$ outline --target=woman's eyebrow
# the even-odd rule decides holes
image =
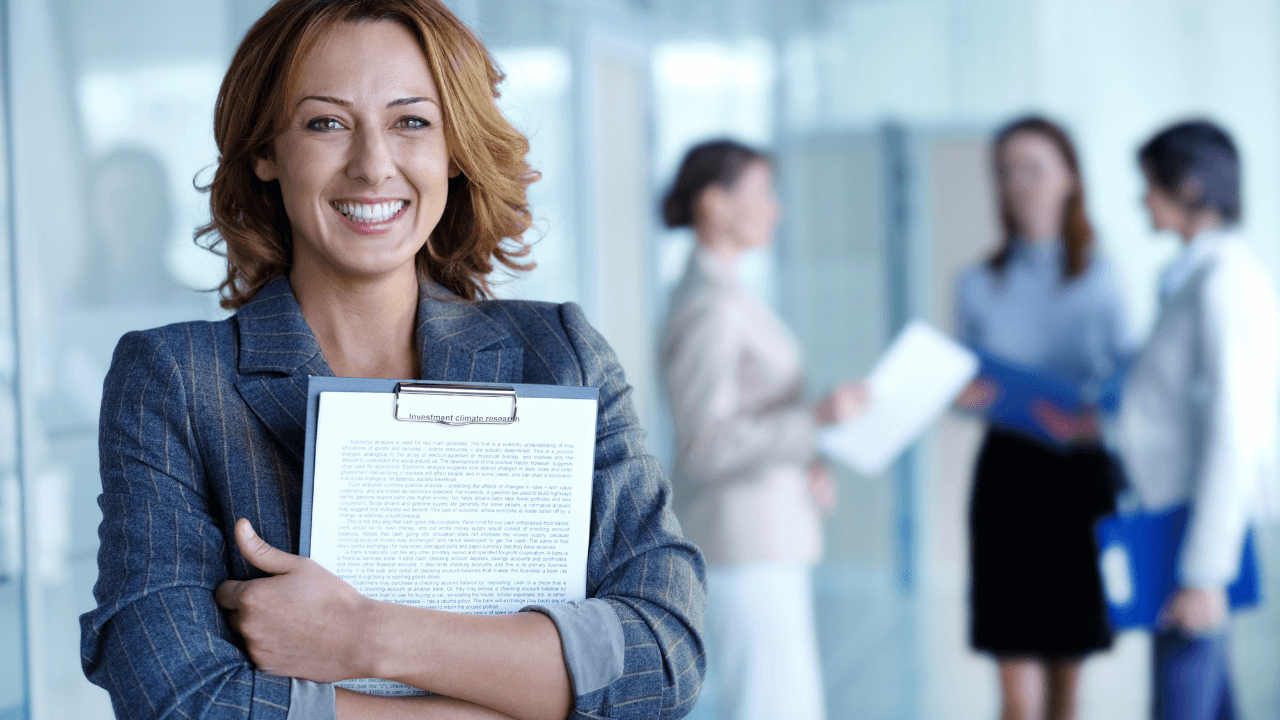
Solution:
[[[434,98],[422,96],[411,97],[401,98],[388,103],[387,108],[405,106],[422,102],[430,102],[438,105],[437,101]]]
[[[410,105],[422,102],[430,102],[438,105],[438,103],[434,98],[423,96],[414,96],[395,100],[387,104],[387,108],[397,107]],[[352,102],[337,98],[325,96],[316,96],[312,95],[301,98],[297,104],[299,105],[308,100],[312,100],[339,105],[348,108],[352,107]]]
[[[312,100],[339,105],[340,106],[350,108],[353,104],[349,101],[337,98],[322,96],[307,96],[300,99],[296,105],[300,105],[307,100]]]

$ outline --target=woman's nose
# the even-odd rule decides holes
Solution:
[[[376,129],[362,129],[357,131],[347,172],[349,177],[361,180],[370,185],[376,186],[393,176],[397,170],[392,151],[383,134]]]

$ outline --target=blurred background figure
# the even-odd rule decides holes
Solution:
[[[1148,185],[1144,200],[1154,230],[1177,234],[1185,247],[1161,278],[1161,313],[1129,380],[1120,415],[1125,464],[1145,506],[1157,511],[1189,504],[1188,526],[1176,561],[1180,588],[1165,606],[1154,641],[1154,719],[1159,720],[1232,720],[1239,716],[1229,660],[1227,586],[1237,577],[1246,531],[1261,511],[1276,512],[1276,439],[1280,424],[1280,321],[1275,290],[1261,263],[1235,229],[1241,217],[1240,161],[1235,144],[1225,131],[1208,121],[1175,124],[1152,137],[1140,150],[1139,161]]]
[[[663,203],[663,218],[668,227],[692,227],[698,239],[684,276],[674,291],[660,341],[660,367],[675,426],[674,505],[685,532],[706,554],[708,569],[707,647],[719,717],[729,720],[820,720],[825,714],[814,622],[810,572],[823,553],[821,516],[834,509],[835,482],[815,457],[816,428],[851,416],[865,404],[865,389],[856,382],[837,387],[816,406],[805,401],[800,346],[779,318],[744,289],[737,277],[737,261],[743,252],[772,244],[781,211],[774,191],[772,162],[759,151],[727,139],[698,144],[688,152]]]
[[[194,293],[176,285],[166,264],[173,228],[174,215],[168,173],[163,161],[152,152],[140,147],[118,147],[93,163],[88,172],[87,204],[90,243],[87,249],[81,293],[86,304],[142,304],[170,301],[180,297],[189,298]]]
[[[1095,520],[1113,509],[1116,480],[1111,462],[1088,418],[1080,419],[1085,430],[1056,443],[995,422],[989,428],[976,465],[970,509],[971,567],[971,641],[974,649],[994,655],[999,663],[1003,717],[1008,720],[1047,718],[1062,720],[1077,717],[1077,687],[1084,656],[1112,646],[1092,531]],[[993,153],[1004,236],[999,252],[963,273],[957,286],[957,334],[970,347],[1021,369],[1068,382],[1076,387],[1099,386],[1114,375],[1132,349],[1115,274],[1095,246],[1076,153],[1064,130],[1040,117],[1027,117],[1007,125],[996,136]],[[961,408],[980,412],[1009,389],[983,375],[959,398]]]

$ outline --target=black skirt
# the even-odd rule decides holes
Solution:
[[[1114,511],[1118,471],[1110,457],[1098,447],[1063,449],[1049,447],[1010,433],[992,429],[987,436],[978,460],[970,509],[971,567],[971,642],[975,649],[1000,656],[1069,659],[1110,647],[1112,640],[1097,561],[1098,551],[1092,528],[1100,517]]]

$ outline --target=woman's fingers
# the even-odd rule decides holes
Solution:
[[[230,611],[236,611],[240,609],[239,597],[243,590],[245,585],[245,581],[227,580],[220,584],[216,590],[215,598],[219,606]]]
[[[1100,432],[1096,416],[1091,412],[1067,412],[1047,400],[1039,399],[1031,403],[1031,411],[1037,422],[1052,436],[1060,442],[1073,442],[1098,439]]]
[[[1176,625],[1191,634],[1200,634],[1216,630],[1224,624],[1228,614],[1226,592],[1221,588],[1182,588],[1172,597],[1160,615],[1160,626]]]
[[[865,380],[856,380],[843,386],[846,417],[850,417],[858,415],[868,407],[872,400],[870,387]]]
[[[301,560],[299,557],[272,547],[255,533],[249,520],[242,518],[236,522],[235,533],[237,545],[245,559],[256,568],[273,575],[283,574],[296,568]]]
[[[964,389],[956,400],[956,406],[961,410],[968,412],[982,412],[993,404],[998,394],[998,386],[988,378],[978,377]]]
[[[218,604],[227,610],[229,624],[243,639],[249,658],[262,670],[274,674],[326,682],[366,676],[371,659],[367,651],[369,601],[348,584],[308,558],[299,557],[272,547],[255,533],[247,520],[241,519],[235,525],[235,541],[246,561],[273,576],[249,580],[229,580],[219,585],[215,594]]]
[[[819,462],[813,462],[808,468],[808,487],[811,495],[820,511],[825,515],[829,515],[835,508],[838,494],[838,487],[826,464]]]
[[[858,380],[839,385],[826,396],[816,409],[814,415],[819,424],[823,425],[837,423],[855,416],[862,412],[870,402],[870,389],[864,380]]]

